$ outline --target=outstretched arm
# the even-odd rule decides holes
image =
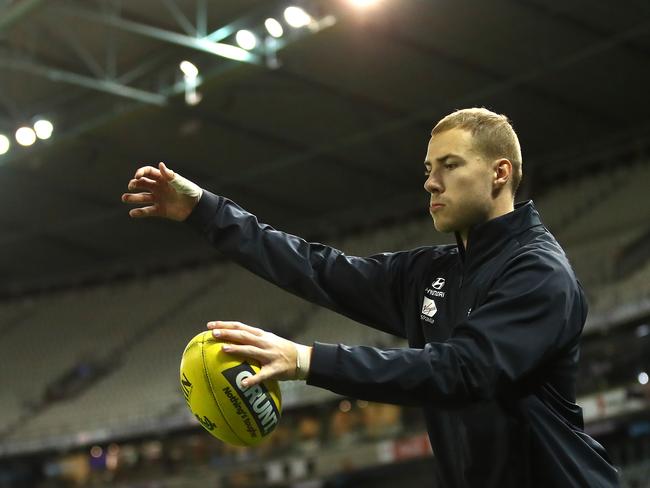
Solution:
[[[279,231],[258,221],[256,217],[228,199],[208,192],[170,170],[160,163],[159,168],[141,167],[129,184],[129,190],[142,192],[123,195],[122,201],[147,206],[130,210],[131,217],[162,217],[185,222],[206,236],[211,244],[229,258],[266,280],[302,298],[333,310],[372,327],[401,337],[405,336],[402,312],[403,267],[408,253],[385,253],[365,258],[348,256],[339,250],[319,243],[308,242],[299,237]]]
[[[405,252],[379,254],[364,258],[345,255],[342,251],[319,243],[309,242],[297,236],[279,231],[268,225],[258,221],[257,217],[226,198],[204,191],[200,202],[186,221],[205,235],[210,243],[225,255],[262,278],[304,299],[333,310],[372,327],[401,337],[405,336],[402,313],[403,264],[407,257]]]

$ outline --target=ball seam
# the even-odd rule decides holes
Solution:
[[[202,368],[209,387],[210,394],[211,394],[216,406],[219,410],[224,421],[228,426],[235,438],[236,438],[245,445],[248,446],[250,445],[242,439],[231,425],[226,416],[218,401],[214,392],[213,388],[206,366],[205,361],[204,346],[205,342],[205,338],[201,343],[201,348]]]

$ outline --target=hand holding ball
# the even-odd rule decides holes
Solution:
[[[281,395],[278,382],[272,379],[248,388],[242,385],[243,380],[259,372],[260,366],[253,361],[244,361],[222,350],[223,342],[214,338],[211,331],[205,331],[194,337],[188,344],[183,353],[180,368],[180,381],[183,394],[189,408],[204,428],[214,436],[227,443],[242,446],[254,446],[270,435],[279,422],[281,414]]]

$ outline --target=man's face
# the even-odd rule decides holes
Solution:
[[[425,171],[428,176],[423,188],[430,194],[430,212],[436,229],[441,232],[460,232],[465,238],[471,226],[489,220],[493,204],[492,197],[494,171],[490,163],[484,159],[473,149],[471,133],[462,129],[452,129],[433,136],[430,140],[425,161]]]

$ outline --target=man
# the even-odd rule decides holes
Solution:
[[[362,258],[347,256],[335,249],[288,235],[263,224],[228,199],[205,191],[162,165],[138,169],[128,189],[145,191],[122,196],[125,202],[147,205],[130,211],[132,217],[160,216],[189,223],[226,255],[253,272],[288,291],[368,325],[408,339],[410,348],[381,350],[371,347],[319,344],[304,347],[262,330],[236,322],[209,322],[208,327],[228,344],[232,353],[260,361],[263,367],[248,386],[269,378],[288,379],[306,378],[308,383],[346,395],[373,401],[423,406],[436,466],[437,487],[618,487],[618,477],[603,448],[584,433],[581,410],[574,402],[580,336],[587,314],[586,298],[559,244],[541,222],[532,201],[514,204],[514,196],[522,176],[522,159],[518,139],[507,118],[484,109],[464,109],[446,116],[433,129],[425,161],[425,189],[430,195],[430,212],[436,230],[455,233],[457,245],[435,246]]]

